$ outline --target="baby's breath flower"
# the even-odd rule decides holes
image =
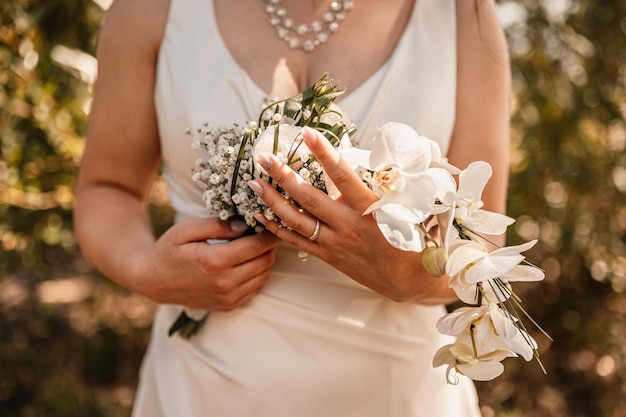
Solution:
[[[306,168],[301,168],[298,172],[299,174],[304,180],[309,181],[311,178],[311,172]]]
[[[264,210],[264,216],[269,220],[273,220],[276,218],[275,214],[271,208],[270,207],[266,207]]]
[[[209,179],[209,182],[212,184],[218,184],[221,182],[221,178],[217,173],[212,173]]]
[[[209,128],[208,123],[205,123],[201,125],[202,126],[198,129],[198,133],[202,134],[200,135],[205,135],[213,131]]]
[[[207,144],[211,143],[214,141],[215,137],[215,133],[211,131],[204,135],[203,140],[204,143]]]
[[[312,172],[318,173],[322,171],[322,168],[320,163],[316,160],[315,160],[310,163],[309,164],[309,168],[310,168]]]

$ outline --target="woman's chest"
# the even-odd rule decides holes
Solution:
[[[414,0],[393,0],[382,2],[375,0],[353,1],[354,7],[346,12],[344,18],[337,21],[336,29],[327,36],[327,41],[308,52],[299,48],[293,49],[278,34],[277,27],[270,24],[265,2],[260,0],[244,0],[236,2],[225,0],[214,0],[215,13],[218,29],[225,45],[236,62],[258,86],[268,93],[279,96],[291,96],[309,86],[323,74],[327,73],[350,91],[355,89],[373,75],[389,59],[402,35],[411,15]],[[284,10],[297,24],[323,20],[330,3],[315,8],[313,2],[299,1],[284,2]],[[299,37],[293,30],[290,36]],[[301,41],[307,40],[307,36],[302,36]]]

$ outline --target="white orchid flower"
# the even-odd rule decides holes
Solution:
[[[516,265],[509,271],[499,276],[500,280],[488,280],[481,283],[480,291],[483,297],[494,302],[503,302],[510,298],[512,294],[512,290],[510,282],[528,282],[539,281],[545,278],[545,272],[533,265]],[[475,304],[479,302],[479,294],[478,283],[471,283],[467,281],[464,274],[460,273],[450,278],[449,286],[453,289],[459,299],[468,304]]]
[[[528,361],[533,357],[537,344],[531,336],[516,325],[516,320],[506,313],[496,303],[477,307],[462,307],[440,318],[436,325],[439,332],[448,335],[459,336],[459,340],[472,339],[479,351],[491,351],[504,348],[516,353]]]
[[[490,322],[484,322],[479,330],[477,327],[477,339],[479,339],[481,344],[485,345],[498,346],[498,341],[502,341],[508,349],[523,357],[526,361],[530,361],[534,357],[534,352],[537,347],[535,340],[524,330],[518,327],[515,323],[517,319],[512,317],[496,304],[489,305],[489,316]]]
[[[451,247],[448,262],[446,266],[446,273],[450,276],[454,276],[463,272],[466,281],[471,284],[497,278],[509,272],[526,258],[520,253],[532,248],[538,241],[534,240],[519,245],[503,247],[489,253],[481,243],[471,240],[456,240]]]
[[[540,281],[545,278],[545,272],[539,268],[533,265],[518,265],[513,268],[500,276],[501,279],[506,282],[525,282]]]
[[[433,158],[433,153],[436,143],[425,137],[420,135],[412,128],[406,124],[391,122],[385,124],[378,129],[376,135],[373,140],[372,151],[369,162],[370,166],[368,168],[375,170],[391,164],[398,166],[405,173],[411,175],[422,173],[429,168]]]
[[[460,307],[454,310],[454,311],[443,316],[437,321],[436,325],[437,329],[440,333],[454,336],[458,336],[467,330],[472,323],[480,319],[489,312],[488,306],[484,305],[485,306],[473,307]]]
[[[514,219],[502,214],[483,210],[482,193],[492,174],[492,168],[487,162],[481,161],[477,161],[468,165],[468,167],[459,173],[459,186],[456,195],[456,200],[457,206],[455,214],[456,220],[474,232],[498,235],[505,233],[508,226],[514,222]]]
[[[416,224],[422,223],[427,220],[430,215],[433,208],[434,200],[433,196],[436,190],[436,185],[430,176],[422,175],[417,176],[405,177],[395,180],[395,184],[398,188],[389,187],[390,192],[385,195],[368,207],[363,214],[366,215],[374,212],[376,217],[378,211],[385,213],[391,219],[401,222]],[[409,191],[414,189],[420,190],[423,194]],[[397,227],[403,228],[402,224]]]
[[[485,300],[490,300],[498,302],[503,302],[510,298],[512,291],[510,284],[501,280],[489,280],[480,284],[467,282],[463,273],[450,277],[449,287],[453,289],[458,298],[465,303],[474,305],[480,302],[485,303]]]
[[[460,343],[457,343],[444,346],[437,351],[433,359],[433,367],[448,365],[446,376],[448,383],[453,384],[458,384],[458,377],[451,372],[457,372],[474,380],[481,381],[485,381],[494,379],[503,373],[504,367],[501,361],[507,357],[512,357],[517,356],[512,352],[505,349],[498,349],[482,355],[476,355],[472,348],[468,345]]]
[[[519,252],[525,251],[534,245],[537,241],[531,241],[522,245],[501,248],[489,253],[485,247],[480,242],[460,239],[453,242],[450,247],[448,261],[446,265],[446,272],[450,277],[450,286],[461,300],[469,304],[476,304],[479,300],[477,284],[482,283],[480,291],[485,298],[494,302],[502,302],[509,298],[512,292],[509,283],[519,281],[529,282],[542,280],[546,275],[543,271],[535,266],[518,264],[525,258]],[[500,279],[495,281],[495,277]]]
[[[448,253],[451,243],[460,237],[458,229],[454,226],[455,204],[454,205],[455,198],[454,193],[450,191],[443,193],[441,198],[439,198],[438,202],[435,206],[433,213],[436,216],[437,224],[439,228],[439,235],[442,241],[442,245]],[[439,190],[444,191],[443,186]]]
[[[454,181],[449,172],[439,168],[431,168],[432,161],[444,163],[437,144],[429,139],[420,135],[410,126],[400,123],[387,123],[378,129],[370,151],[362,151],[351,149],[341,154],[353,167],[357,165],[373,172],[371,183],[372,191],[380,198],[364,211],[364,216],[373,212],[382,233],[393,246],[405,250],[420,251],[424,249],[424,234],[417,225],[426,221],[434,209],[437,194],[443,194],[442,189],[446,190],[454,186]]]

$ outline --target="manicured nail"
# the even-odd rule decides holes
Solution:
[[[256,159],[259,164],[266,170],[270,170],[272,167],[272,162],[268,155],[263,153],[261,153],[256,155]]]
[[[235,220],[230,222],[230,229],[234,232],[241,233],[246,231],[248,227],[244,222]]]
[[[259,223],[265,226],[267,222],[267,220],[263,215],[259,213],[255,213],[253,216]]]
[[[309,128],[311,127],[304,127],[302,131],[302,136],[307,146],[311,146],[315,144],[318,140],[318,136],[315,131],[316,130]]]
[[[264,193],[264,191],[262,187],[257,180],[249,180],[247,184],[257,195],[262,196]]]

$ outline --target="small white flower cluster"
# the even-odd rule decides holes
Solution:
[[[483,235],[502,235],[514,220],[504,215],[483,210],[482,192],[492,173],[491,166],[481,161],[471,163],[466,169],[461,170],[449,164],[442,156],[437,143],[418,134],[409,126],[399,123],[388,123],[379,128],[371,150],[350,149],[341,151],[344,157],[356,169],[364,169],[367,175],[362,177],[379,199],[366,210],[364,214],[373,214],[382,233],[390,244],[399,249],[423,253],[422,262],[426,270],[436,277],[448,276],[450,286],[461,300],[471,306],[460,308],[440,319],[436,327],[441,333],[458,337],[456,343],[444,346],[435,355],[432,366],[448,365],[447,380],[451,383],[457,383],[459,373],[476,380],[492,380],[503,372],[502,359],[511,356],[521,356],[527,360],[537,357],[537,344],[524,327],[517,312],[523,310],[509,283],[515,281],[536,281],[544,279],[544,271],[525,262],[522,253],[532,247],[537,241],[488,251]],[[439,238],[432,237],[429,231],[434,223],[438,226]]]
[[[276,129],[279,140],[276,156],[297,171],[303,179],[315,187],[325,191],[325,182],[322,167],[310,154],[300,138],[301,127],[296,126],[284,117],[272,119],[273,123],[263,130],[259,129],[255,122],[250,122],[245,128],[235,125],[229,127],[224,126],[214,129],[205,123],[199,128],[189,132],[192,137],[192,147],[205,151],[207,156],[197,160],[192,172],[192,179],[205,185],[203,200],[211,215],[215,215],[222,219],[239,218],[257,231],[263,230],[254,217],[256,213],[261,213],[269,220],[275,220],[276,216],[268,205],[248,187],[248,181],[259,178],[270,179],[254,159],[255,154],[272,151]],[[283,190],[278,189],[284,196],[289,197]]]
[[[261,211],[262,201],[247,187],[247,181],[254,178],[252,154],[252,144],[242,140],[245,134],[249,135],[255,128],[254,124],[250,124],[244,128],[237,125],[212,128],[206,123],[199,128],[188,132],[192,137],[192,148],[206,150],[206,159],[201,158],[196,161],[196,165],[192,171],[192,180],[205,184],[203,199],[211,215],[217,215],[220,219],[226,220],[240,214],[244,217],[247,224],[253,227],[257,225],[251,213]],[[249,209],[247,213],[243,210],[243,214],[239,212],[238,207],[245,207]]]

